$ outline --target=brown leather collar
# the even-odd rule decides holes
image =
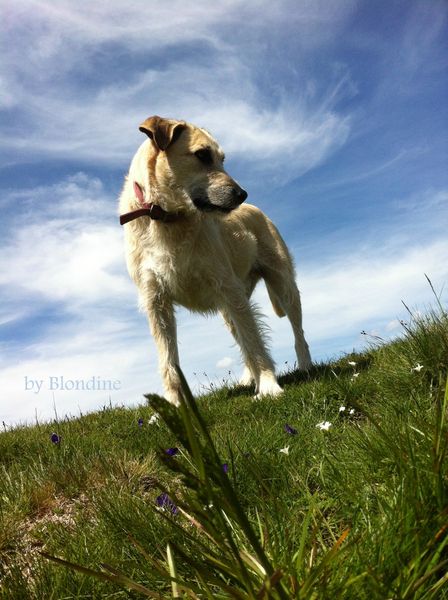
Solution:
[[[151,219],[155,220],[159,220],[163,222],[172,222],[177,220],[181,215],[178,213],[170,213],[166,211],[158,205],[152,203],[148,203],[145,201],[143,191],[140,185],[134,181],[133,185],[135,194],[143,208],[141,208],[131,211],[120,216],[120,224],[123,225],[133,220],[142,216],[150,216]]]

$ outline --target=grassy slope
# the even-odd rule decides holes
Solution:
[[[199,406],[222,461],[229,464],[228,476],[274,567],[282,569],[285,594],[271,597],[324,598],[448,598],[443,578],[447,570],[448,487],[445,454],[447,443],[445,391],[448,356],[448,318],[442,313],[434,313],[411,324],[402,340],[316,368],[306,379],[294,373],[284,376],[285,393],[281,399],[254,402],[248,389],[222,388],[200,399]],[[148,424],[153,408],[144,405],[136,409],[108,409],[73,420],[8,431],[0,434],[0,597],[5,599],[138,598],[139,594],[56,565],[41,557],[39,549],[95,569],[103,562],[118,566],[130,577],[169,598],[172,590],[128,537],[129,533],[152,556],[161,558],[168,541],[175,541],[190,557],[199,557],[201,537],[182,515],[171,516],[154,510],[159,485],[168,487],[173,496],[207,502],[208,495],[187,490],[180,473],[170,469],[170,460],[196,471],[198,466],[185,449],[163,465],[158,450],[181,445],[165,423]],[[176,558],[180,579],[193,583],[199,581],[188,559]],[[249,599],[248,586],[229,575],[228,584]],[[235,525],[234,536],[240,547],[251,548],[245,537]],[[322,420],[333,423],[327,432],[315,427]],[[58,445],[49,441],[54,430],[62,437]],[[297,429],[296,435],[285,432],[285,423]],[[201,511],[214,517],[215,505]],[[232,597],[216,590],[212,597]],[[190,509],[200,519],[200,509]],[[289,446],[289,454],[279,452]]]

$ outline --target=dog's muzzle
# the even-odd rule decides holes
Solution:
[[[207,212],[218,211],[227,213],[235,209],[247,199],[248,195],[245,190],[238,186],[239,187],[233,187],[230,193],[226,189],[225,191],[219,190],[214,191],[213,195],[203,194],[195,195],[192,199],[194,204],[199,210]]]

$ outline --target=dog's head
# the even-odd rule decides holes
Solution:
[[[237,182],[228,175],[224,168],[224,154],[218,144],[208,132],[185,122],[153,116],[147,119],[138,128],[149,137],[152,142],[153,148],[148,165],[150,181],[160,189],[168,189],[173,193],[183,192],[199,211],[217,211],[228,212],[239,206],[247,197],[247,192],[240,187]]]

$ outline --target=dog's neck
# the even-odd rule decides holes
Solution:
[[[123,225],[142,216],[148,216],[153,220],[162,221],[163,223],[167,223],[177,221],[182,216],[181,213],[169,212],[166,211],[159,205],[145,200],[143,189],[135,180],[133,186],[134,192],[141,208],[128,212],[120,216],[120,224]]]

